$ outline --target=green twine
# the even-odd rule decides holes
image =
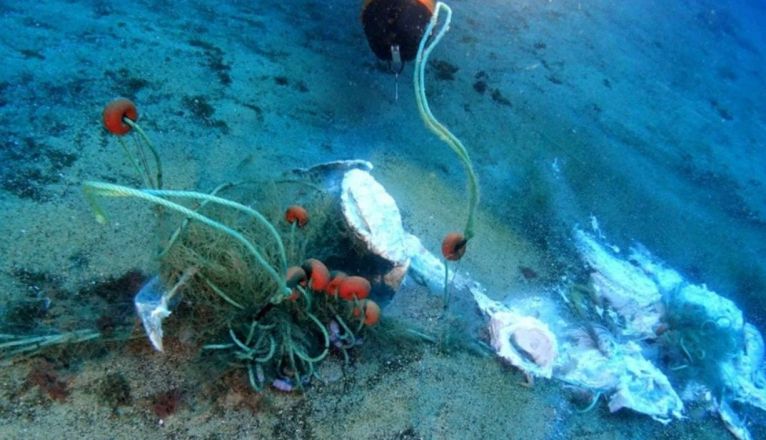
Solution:
[[[149,181],[150,186],[152,186],[156,189],[162,188],[162,181],[163,175],[160,157],[156,149],[142,128],[137,123],[126,117],[122,118],[122,121],[137,131],[143,144],[138,146],[137,150],[140,154],[142,158],[142,164],[144,168],[144,172],[138,174],[143,174],[145,178]],[[155,160],[156,174],[156,180],[152,181],[148,165],[145,158],[143,146],[146,146],[151,152]]]
[[[291,289],[287,287],[285,278],[272,267],[250,241],[237,231],[223,224],[198,213],[186,207],[157,196],[151,193],[174,195],[181,197],[196,197],[229,206],[237,205],[247,211],[257,212],[242,205],[205,194],[157,190],[141,190],[109,183],[88,181],[83,184],[85,196],[93,211],[98,222],[103,223],[107,222],[107,217],[96,200],[96,196],[109,197],[132,197],[144,200],[180,213],[190,218],[232,237],[241,243],[255,258],[259,265],[263,268],[276,284],[280,290],[272,297],[278,302],[290,295]],[[284,253],[282,257],[284,262]]]
[[[426,126],[449,146],[461,160],[465,166],[468,179],[469,200],[468,205],[468,216],[463,236],[466,240],[470,240],[474,235],[474,219],[479,197],[477,178],[475,173],[467,150],[459,139],[445,126],[435,118],[429,107],[425,91],[424,73],[428,58],[432,50],[439,42],[448,29],[451,21],[452,11],[446,4],[438,1],[433,15],[420,41],[416,58],[413,78],[416,101],[420,115]],[[430,42],[428,41],[439,19],[439,13],[443,10],[446,15],[444,23]]]

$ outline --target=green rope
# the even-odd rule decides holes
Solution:
[[[142,128],[137,123],[126,117],[122,118],[123,122],[130,126],[132,128],[136,130],[140,137],[151,152],[154,158],[157,171],[156,174],[156,188],[158,189],[162,188],[162,179],[163,175],[160,157],[157,151]],[[146,177],[150,179],[148,165],[144,163],[146,170]],[[143,154],[143,150],[139,147],[139,151]]]
[[[249,328],[248,335],[246,339],[245,343],[249,345],[252,341],[253,335],[254,337],[255,330],[257,327],[257,321],[253,320],[252,320]],[[258,345],[256,342],[256,346]]]
[[[298,260],[298,256],[296,252],[295,237],[295,233],[297,228],[298,222],[298,220],[296,220],[290,224],[290,234],[289,232],[290,249],[291,257],[297,260]]]
[[[254,360],[259,363],[265,363],[272,359],[272,358],[276,351],[276,342],[274,338],[270,335],[269,336],[269,350],[266,355],[265,355],[261,357],[255,357]]]
[[[470,240],[474,235],[474,219],[479,197],[477,178],[475,173],[467,150],[459,139],[445,126],[434,117],[428,104],[425,89],[425,68],[431,52],[448,30],[451,21],[452,11],[446,4],[438,1],[433,15],[420,41],[416,58],[413,78],[416,101],[420,115],[427,127],[450,147],[462,161],[466,169],[468,180],[469,197],[468,208],[468,216],[464,232],[465,239]],[[439,19],[439,14],[443,9],[446,15],[444,23],[430,42],[431,34]]]
[[[449,268],[448,263],[445,259],[444,264],[445,271],[444,280],[444,310],[446,311],[449,307],[450,296],[449,283]]]
[[[339,325],[344,329],[344,335],[340,336],[341,340],[348,340],[350,337],[350,342],[348,342],[344,345],[340,346],[345,349],[348,348],[352,348],[356,343],[356,338],[354,333],[348,326],[342,318],[336,313],[334,316],[334,318]]]
[[[287,353],[291,368],[295,377],[297,387],[302,390],[303,388],[302,379],[297,364],[295,360],[293,342],[289,325],[286,328],[286,335],[285,339],[288,349]]]
[[[228,303],[241,310],[246,308],[228,296],[224,292],[205,276],[201,275],[201,276],[208,287],[212,290],[219,296]]]
[[[79,343],[88,341],[102,337],[101,333],[95,330],[84,329],[65,333],[38,336],[2,335],[2,339],[12,339],[0,344],[0,359],[5,358],[10,358],[20,354],[38,350],[54,345],[71,344]]]
[[[256,260],[278,286],[279,290],[274,296],[278,302],[290,295],[291,291],[287,286],[284,276],[279,274],[265,259],[257,249],[242,234],[223,224],[202,215],[186,207],[154,195],[148,191],[102,182],[86,181],[83,185],[84,192],[87,200],[94,212],[96,219],[99,223],[105,223],[107,218],[103,210],[97,202],[96,196],[109,197],[134,197],[162,206],[180,213],[225,234],[230,236],[240,242],[254,256]]]
[[[225,344],[207,344],[203,345],[202,349],[205,350],[218,350],[229,349],[235,347],[235,344],[229,343]]]
[[[229,328],[229,335],[233,342],[244,352],[249,355],[250,355],[255,351],[249,347],[238,339],[236,335],[233,330],[234,329]]]
[[[309,313],[312,307],[312,295],[305,289],[299,285],[295,286],[299,291],[304,299],[305,299],[306,305],[306,313]]]
[[[136,172],[143,179],[144,183],[151,186],[152,183],[148,176],[146,170],[142,170],[138,163],[125,142],[122,137],[117,137],[118,141],[122,148],[125,155],[131,164],[134,168]]]
[[[307,312],[307,316],[315,323],[320,330],[323,336],[323,351],[318,355],[314,357],[310,357],[304,353],[300,353],[296,351],[296,354],[304,360],[308,362],[318,362],[324,359],[327,355],[329,351],[329,336],[323,324],[319,320],[319,319],[312,314]]]
[[[594,396],[592,400],[589,405],[585,408],[576,410],[580,413],[586,413],[590,411],[595,407],[598,402],[602,394],[599,390]]]

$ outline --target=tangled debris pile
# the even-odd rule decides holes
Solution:
[[[764,342],[758,330],[744,320],[742,313],[733,302],[714,293],[705,286],[689,283],[677,272],[661,264],[644,248],[636,246],[624,257],[616,246],[605,244],[598,229],[591,234],[577,228],[573,233],[576,250],[589,270],[586,285],[569,282],[552,291],[521,299],[493,300],[479,283],[458,273],[452,279],[451,287],[474,299],[476,319],[484,319],[492,347],[500,358],[523,371],[529,377],[553,378],[591,392],[596,405],[600,396],[606,396],[611,413],[625,408],[648,415],[663,424],[684,417],[685,402],[701,403],[719,414],[728,428],[737,438],[748,439],[750,435],[744,423],[731,407],[731,401],[766,410],[766,383],[763,366]],[[350,161],[316,167],[309,172],[320,179],[340,200],[345,223],[360,247],[378,258],[381,279],[392,289],[397,289],[405,274],[437,294],[444,291],[444,263],[424,248],[418,238],[404,231],[396,202],[370,174],[371,164]],[[590,313],[572,317],[569,311],[589,308]],[[576,290],[586,295],[569,294]]]

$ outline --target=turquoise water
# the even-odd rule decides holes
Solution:
[[[0,234],[0,275],[3,333],[35,335],[89,328],[105,310],[132,326],[132,298],[146,275],[157,272],[152,212],[136,204],[110,203],[111,225],[98,226],[82,196],[81,182],[91,180],[140,185],[117,143],[101,126],[103,104],[120,95],[137,102],[140,122],[162,154],[167,188],[207,191],[225,181],[278,179],[286,171],[332,160],[363,159],[374,163],[373,173],[399,203],[405,227],[437,255],[443,233],[460,228],[465,220],[465,172],[453,153],[425,128],[415,106],[410,62],[397,78],[370,52],[360,21],[360,2],[101,2],[53,1],[37,3],[0,1],[0,131]],[[434,52],[426,72],[427,95],[434,114],[462,140],[474,161],[481,193],[475,238],[457,269],[485,285],[492,299],[509,301],[537,293],[557,299],[556,288],[584,272],[572,239],[573,228],[590,228],[594,218],[609,242],[623,249],[639,244],[688,280],[733,301],[758,330],[766,330],[763,295],[766,290],[766,144],[765,7],[760,1],[700,1],[459,1],[449,2],[454,12],[451,28]],[[426,348],[409,351],[362,349],[356,379],[344,379],[300,397],[269,392],[263,397],[220,391],[236,387],[227,381],[202,381],[203,373],[176,369],[177,364],[151,351],[137,324],[129,341],[104,348],[6,359],[0,437],[19,438],[26,429],[37,439],[58,428],[66,436],[99,437],[107,429],[116,437],[174,435],[179,438],[243,437],[486,438],[656,438],[663,435],[703,438],[728,435],[722,422],[702,404],[688,405],[686,419],[665,425],[627,411],[610,414],[605,403],[582,415],[561,382],[541,379],[532,391],[518,386],[521,374],[492,357]],[[440,297],[407,282],[383,314],[438,331]],[[107,372],[124,375],[133,396],[114,413],[98,392]],[[156,393],[182,389],[186,404],[157,428]],[[65,399],[42,391],[32,372],[53,370],[68,389]],[[766,432],[763,410],[736,404],[755,439]],[[187,366],[198,353],[191,341],[174,354]],[[253,412],[254,423],[235,422],[237,411]],[[364,408],[367,421],[336,412]],[[141,380],[148,370],[157,376],[151,386]],[[285,422],[286,414],[299,414],[302,424]]]

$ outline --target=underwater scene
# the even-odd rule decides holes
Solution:
[[[766,3],[760,0],[591,0],[424,0],[150,1],[52,0],[40,2],[0,1],[0,358],[0,439],[178,439],[766,439],[766,82]]]

